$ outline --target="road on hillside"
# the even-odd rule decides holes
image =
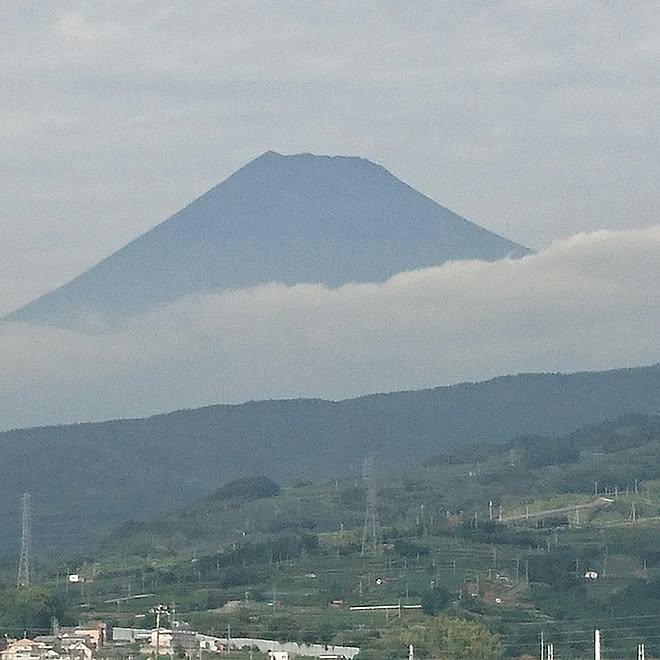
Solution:
[[[592,509],[607,506],[615,500],[603,497],[599,497],[597,500],[587,503],[533,512],[532,511],[510,516],[503,516],[501,522],[514,522],[520,520],[535,518],[541,518],[566,513],[570,513],[579,510]]]

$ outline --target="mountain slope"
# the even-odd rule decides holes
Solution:
[[[334,287],[352,281],[383,281],[397,272],[436,265],[451,259],[495,260],[525,254],[529,250],[463,219],[403,183],[381,167],[361,158],[315,156],[308,154],[288,156],[267,152],[194,201],[187,207],[70,282],[11,314],[7,319],[38,324],[63,325],[111,321],[194,292],[243,287],[274,281],[283,283],[320,282]]]
[[[186,621],[256,636],[263,635],[264,617],[288,615],[306,629],[310,618],[332,621],[342,641],[375,650],[360,655],[385,659],[405,657],[405,650],[395,651],[383,639],[393,622],[380,616],[381,631],[364,637],[366,611],[352,612],[346,606],[391,603],[424,603],[426,612],[450,606],[450,613],[474,619],[480,615],[503,636],[510,658],[522,658],[536,647],[540,629],[554,640],[561,640],[562,657],[585,658],[592,631],[606,622],[610,631],[639,619],[634,635],[643,638],[651,616],[657,616],[660,569],[660,481],[660,416],[631,415],[557,437],[529,437],[501,444],[455,451],[451,462],[438,461],[377,474],[379,538],[386,543],[379,554],[361,553],[365,496],[350,477],[325,484],[299,484],[279,489],[266,478],[234,481],[178,510],[149,521],[122,524],[103,544],[104,553],[80,571],[93,579],[79,597],[92,617],[105,610],[109,591],[121,599],[127,582],[135,583],[140,571],[148,566],[153,602],[175,602]],[[618,641],[607,634],[607,658],[630,658],[631,632]],[[221,604],[241,597],[249,591],[249,618],[233,608],[218,609]],[[329,599],[345,602],[343,621],[328,616]],[[436,607],[429,608],[429,580],[432,585],[442,585]],[[578,579],[580,566],[598,573],[597,583]],[[128,622],[147,607],[143,600],[124,614]],[[493,505],[502,512],[502,520],[491,520]],[[268,603],[278,591],[277,614]],[[468,584],[473,598],[459,598]],[[413,611],[401,612],[409,626]],[[120,579],[117,566],[127,567]],[[293,627],[292,636],[305,634]]]
[[[632,413],[660,414],[660,366],[578,374],[529,374],[421,391],[376,395],[339,402],[315,400],[269,401],[207,407],[144,419],[17,430],[0,434],[0,451],[5,465],[11,466],[0,482],[0,527],[16,530],[17,497],[26,490],[32,493],[35,504],[35,538],[47,539],[53,547],[65,541],[68,545],[83,544],[102,528],[134,516],[140,517],[174,506],[238,476],[265,473],[276,480],[312,477],[316,480],[359,472],[364,455],[373,451],[382,466],[411,465],[451,448],[473,443],[500,442],[522,434],[562,434],[581,426]],[[13,534],[4,537],[5,544],[15,538]]]

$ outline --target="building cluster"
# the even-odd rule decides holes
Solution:
[[[117,646],[136,645],[146,654],[153,655],[157,648],[159,655],[168,655],[172,656],[182,651],[188,657],[196,657],[200,651],[218,653],[225,651],[229,646],[219,638],[206,635],[187,629],[178,627],[171,629],[167,628],[149,629],[115,627],[112,631],[112,643]]]
[[[43,635],[30,639],[5,640],[3,644],[4,648],[0,653],[0,660],[93,660],[97,652],[107,641],[107,625],[102,622],[91,622],[84,626],[69,628],[56,628],[51,635]]]
[[[38,636],[33,639],[4,640],[0,647],[0,660],[95,660],[103,647],[103,657],[113,657],[113,649],[119,658],[138,653],[148,656],[166,656],[196,659],[205,654],[219,654],[231,649],[247,648],[267,656],[272,660],[288,660],[297,656],[315,657],[321,660],[350,660],[359,652],[359,648],[316,644],[283,643],[273,640],[250,638],[224,638],[205,635],[182,626],[167,628],[146,629],[117,627],[109,628],[104,622],[91,622],[86,625],[73,628],[58,627],[49,635]]]
[[[314,657],[320,660],[339,660],[343,658],[350,660],[359,653],[360,647],[340,646],[317,644],[302,644],[257,638],[229,637],[217,637],[203,634],[189,629],[184,625],[178,625],[172,628],[146,629],[124,628],[113,627],[112,636],[115,644],[140,644],[144,652],[153,653],[157,647],[159,655],[175,656],[181,653],[190,658],[196,658],[201,651],[208,653],[221,653],[231,649],[249,648],[259,653],[266,654],[272,660],[288,660],[297,656]]]

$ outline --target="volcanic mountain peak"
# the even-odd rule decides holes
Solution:
[[[529,250],[477,226],[414,190],[380,166],[360,157],[320,156],[309,154],[283,155],[268,150],[164,222],[149,231],[75,279],[11,314],[7,319],[31,323],[76,326],[91,318],[108,324],[195,292],[245,288],[270,281],[290,284],[316,282],[335,287],[350,282],[380,282],[399,272],[433,266],[449,260],[474,259],[491,261],[524,255]]]

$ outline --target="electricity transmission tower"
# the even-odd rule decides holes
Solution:
[[[365,519],[362,538],[361,551],[361,555],[365,555],[367,552],[378,553],[380,549],[379,540],[379,531],[377,519],[377,490],[374,477],[374,466],[373,455],[370,455],[365,458],[363,466],[363,478],[366,488],[366,504]]]
[[[31,547],[31,495],[28,493],[24,493],[20,500],[21,520],[21,538],[19,564],[18,568],[17,583],[18,588],[30,586],[30,569]]]

